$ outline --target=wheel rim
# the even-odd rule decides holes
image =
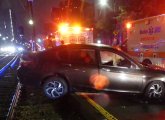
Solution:
[[[62,83],[58,81],[51,81],[53,82],[48,82],[45,87],[45,92],[48,97],[53,98],[58,98],[64,94],[64,87]]]
[[[162,95],[162,89],[161,85],[157,84],[153,84],[150,88],[148,93],[148,97],[151,98],[160,98]]]

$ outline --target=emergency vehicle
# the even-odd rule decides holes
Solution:
[[[82,44],[91,43],[95,42],[93,40],[93,28],[91,28],[81,27],[80,25],[76,25],[72,26],[66,23],[63,23],[59,24],[58,28],[55,32],[50,34],[51,35],[48,35],[44,42],[45,48],[45,49],[52,48],[54,46],[58,46],[62,44],[73,44],[71,43],[78,44]]]
[[[158,65],[162,67],[165,67],[165,14],[161,15],[146,18],[130,22],[126,24],[126,29],[127,49],[128,53],[136,58],[141,62]]]
[[[89,28],[81,27],[80,25],[76,25],[72,26],[66,23],[63,23],[58,26],[58,30],[54,33],[54,40],[55,40],[57,45],[61,43],[60,42],[63,44],[72,43],[79,43],[83,44],[88,43],[93,43],[93,28]]]

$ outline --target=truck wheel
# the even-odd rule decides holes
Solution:
[[[66,82],[62,78],[58,77],[52,77],[50,78],[49,78],[44,82],[43,87],[44,94],[50,99],[54,99],[52,100],[60,98],[68,93],[68,86]]]
[[[145,59],[145,61],[144,59],[142,63],[147,64],[152,64],[151,60],[147,59]]]
[[[151,100],[151,99],[154,100],[158,100],[164,98],[165,92],[165,88],[163,82],[159,81],[155,81],[151,83],[150,83],[146,89],[145,93],[145,97]]]

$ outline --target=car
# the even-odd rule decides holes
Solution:
[[[62,97],[67,94],[72,92],[79,91],[84,92],[95,91],[116,92],[121,93],[142,94],[145,98],[154,99],[160,99],[164,98],[165,92],[165,72],[163,68],[155,66],[149,65],[144,65],[134,59],[126,53],[119,49],[111,47],[107,45],[97,44],[68,44],[55,47],[45,51],[32,53],[24,53],[20,60],[20,64],[17,70],[17,75],[20,81],[24,86],[28,86],[41,87],[43,92],[48,98],[53,99],[57,99]]]

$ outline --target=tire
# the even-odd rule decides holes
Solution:
[[[51,77],[49,78],[44,82],[43,87],[43,91],[46,96],[50,99],[53,99],[54,100],[62,97],[68,93],[68,86],[64,79],[63,79],[59,77]]]
[[[145,97],[150,100],[159,100],[164,98],[165,92],[165,87],[163,83],[164,82],[159,81],[155,81],[151,83],[150,83],[146,89],[145,93]]]
[[[147,59],[145,59],[145,61],[144,59],[142,63],[152,65],[152,64],[151,60]]]

